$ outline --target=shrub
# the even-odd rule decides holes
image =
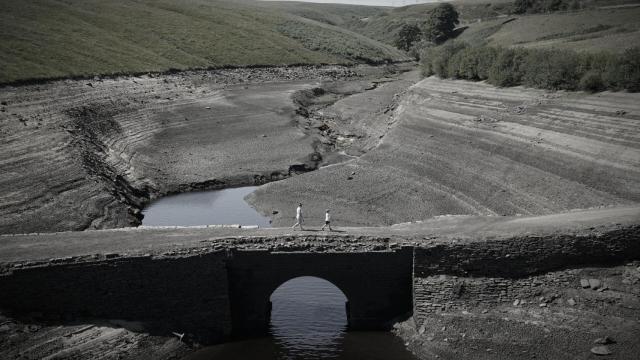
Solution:
[[[605,86],[602,78],[601,73],[594,70],[590,70],[583,75],[580,80],[579,85],[579,89],[590,92],[598,92],[604,90]]]
[[[515,86],[521,84],[524,73],[523,65],[527,55],[527,51],[523,49],[509,49],[502,48],[497,51],[496,59],[489,70],[488,81],[493,84],[499,86]]]
[[[571,51],[559,50],[534,50],[529,51],[524,62],[524,74],[522,80],[523,84],[528,86],[549,89],[553,89],[576,90],[578,83],[580,77],[577,71],[579,61],[576,53]]]
[[[629,49],[621,55],[606,53],[577,53],[573,51],[552,49],[494,48],[486,46],[473,47],[461,42],[449,42],[443,45],[426,47],[421,54],[421,64],[424,76],[437,75],[443,78],[455,78],[473,80],[485,80],[497,86],[508,86],[525,85],[538,88],[594,91],[626,89],[635,92],[640,91],[640,48]]]
[[[448,42],[448,43],[438,46],[429,47],[421,54],[422,73],[428,76],[435,74],[442,78],[454,76],[449,74],[449,61],[459,51],[468,47],[467,43],[459,42]]]

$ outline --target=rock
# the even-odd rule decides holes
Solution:
[[[518,299],[516,299],[513,303],[514,306],[518,306],[520,304],[520,300]]]
[[[482,309],[482,314],[484,314],[488,313],[488,310],[484,309],[483,311]]]
[[[576,301],[572,298],[571,298],[567,300],[567,304],[571,306],[575,306],[576,305]]]
[[[581,278],[580,283],[583,289],[584,288],[589,288],[590,284],[589,286],[589,281],[586,279],[582,279]]]
[[[424,333],[426,329],[424,325],[422,325],[419,329],[418,333],[421,335]]]
[[[601,356],[608,355],[612,354],[608,347],[606,346],[597,346],[590,349],[591,353]]]
[[[538,306],[543,307],[547,307],[547,304],[546,303],[542,303]]]
[[[4,324],[6,325],[1,325],[0,328],[0,332],[6,332],[10,330],[11,329],[8,325]]]
[[[594,290],[595,290],[601,287],[601,281],[597,279],[589,279],[588,281],[589,283],[589,287]]]
[[[604,345],[616,343],[614,342],[616,341],[606,335],[605,337],[594,340],[594,344]]]

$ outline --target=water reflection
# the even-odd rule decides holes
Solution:
[[[272,312],[269,337],[248,340],[218,345],[205,348],[187,357],[190,360],[313,360],[317,359],[346,360],[417,360],[414,356],[406,350],[401,340],[388,332],[347,332],[346,296],[330,282],[314,277],[301,277],[289,281],[280,286],[271,296]]]
[[[273,292],[271,297],[272,307],[270,331],[276,344],[280,346],[280,359],[331,359],[338,358],[342,349],[341,345],[347,326],[346,297],[338,288],[328,281],[313,277],[299,277],[286,282]]]
[[[143,211],[144,217],[141,225],[150,226],[187,226],[221,224],[257,225],[261,227],[270,227],[269,218],[261,215],[244,200],[247,195],[254,191],[256,187],[248,187],[234,188],[212,191],[184,193],[161,198],[155,201]]]

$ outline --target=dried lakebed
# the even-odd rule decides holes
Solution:
[[[307,219],[322,219],[325,208],[332,208],[335,223],[344,226],[382,226],[449,214],[488,215],[545,214],[604,205],[629,205],[640,201],[640,98],[638,94],[551,92],[520,87],[501,89],[486,84],[428,78],[420,81],[417,72],[401,72],[402,67],[312,67],[226,70],[86,81],[65,81],[0,89],[2,136],[0,187],[0,233],[23,233],[139,226],[141,210],[154,199],[170,193],[264,184],[246,199],[261,215],[272,217],[274,226],[289,226],[297,202],[305,202]]]

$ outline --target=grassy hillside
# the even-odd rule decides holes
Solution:
[[[306,63],[347,63],[359,61],[403,60],[405,55],[392,47],[363,37],[345,29],[305,18],[278,8],[271,8],[247,1],[239,2],[212,0],[20,0],[0,0],[3,9],[0,13],[0,83],[29,79],[154,71],[233,65],[272,65]]]
[[[386,43],[392,44],[400,29],[405,23],[416,24],[424,22],[430,10],[436,7],[437,3],[430,4],[421,4],[389,9],[381,13],[352,20],[343,25],[367,36]],[[456,7],[460,15],[460,19],[462,24],[474,22],[480,19],[492,18],[509,13],[511,8],[512,0],[459,0],[452,2]]]
[[[546,14],[513,17],[497,19],[471,24],[457,39],[473,44],[486,44],[496,46],[550,47],[592,51],[605,50],[613,52],[621,52],[628,48],[640,46],[640,7],[628,8],[598,9],[575,12]]]
[[[268,9],[273,9],[282,11],[309,19],[314,20],[332,25],[342,26],[354,20],[369,17],[382,15],[386,13],[389,8],[385,7],[367,6],[321,3],[294,2],[288,1],[284,2],[272,1],[257,2],[257,4]]]
[[[458,0],[453,2],[460,15],[460,27],[464,30],[458,38],[471,44],[483,44],[504,46],[549,47],[559,47],[577,50],[607,50],[618,52],[639,45],[640,15],[640,6],[633,7],[637,0],[581,0],[580,5],[583,9],[579,11],[532,15],[511,15],[513,0]],[[348,21],[343,25],[364,35],[386,43],[392,44],[400,28],[406,23],[422,23],[431,9],[438,4],[422,4],[386,10],[373,15]]]

